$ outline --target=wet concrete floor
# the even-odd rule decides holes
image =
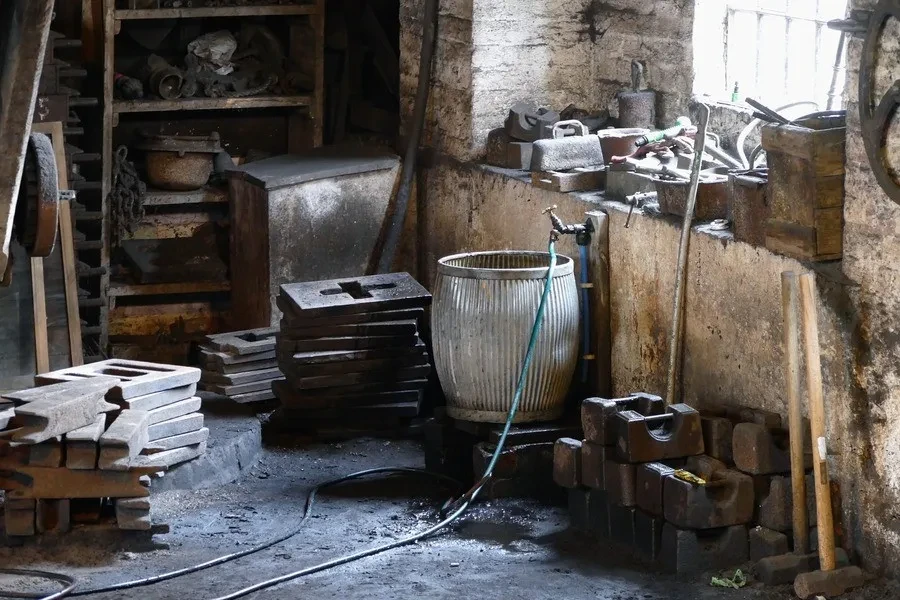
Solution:
[[[529,501],[507,500],[480,503],[446,531],[424,541],[258,592],[249,597],[259,600],[292,598],[399,599],[519,599],[662,600],[786,599],[793,597],[788,587],[775,590],[751,585],[739,591],[709,587],[709,575],[685,578],[666,576],[636,565],[602,545],[583,539],[567,529],[566,511]],[[47,538],[16,548],[0,548],[0,567],[38,568],[75,574],[84,589],[153,575],[236,552],[287,532],[301,517],[308,490],[317,483],[363,469],[386,466],[422,466],[422,452],[414,441],[359,440],[294,448],[266,447],[256,468],[237,482],[209,490],[164,492],[152,496],[154,521],[169,523],[172,532],[154,536],[152,540],[84,526],[58,538]],[[290,540],[234,562],[153,586],[93,596],[106,600],[121,598],[200,600],[219,598],[253,583],[414,534],[437,522],[437,510],[450,491],[427,479],[383,477],[340,485],[321,494],[304,529]],[[900,585],[880,581],[850,599],[871,600],[900,597]],[[0,588],[34,589],[35,583],[0,577]]]

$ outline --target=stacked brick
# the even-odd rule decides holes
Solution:
[[[38,387],[4,394],[0,402],[0,428],[5,430],[0,439],[0,489],[5,490],[5,532],[12,536],[28,536],[45,531],[65,531],[76,516],[95,513],[99,519],[102,504],[114,502],[117,523],[120,529],[151,530],[149,491],[152,476],[161,476],[166,469],[205,454],[209,430],[203,427],[200,398],[194,395],[201,371],[192,368],[122,360],[110,360],[36,376]]]
[[[201,386],[203,390],[223,395],[238,403],[260,402],[273,399],[272,383],[284,379],[278,366],[275,351],[275,341],[276,328],[260,328],[256,329],[218,334],[206,336],[205,341],[200,347],[199,357],[202,369]]]
[[[283,285],[276,303],[283,314],[276,344],[276,356],[285,380],[273,382],[272,387],[281,404],[278,415],[281,422],[326,426],[330,423],[357,424],[361,426],[387,424],[418,416],[431,367],[428,352],[418,333],[419,323],[432,296],[405,272],[345,280],[318,281]]]
[[[703,417],[688,405],[665,406],[659,397],[636,393],[628,398],[611,400],[591,398],[582,403],[583,440],[560,438],[554,448],[554,481],[568,490],[571,525],[593,536],[609,540],[640,559],[679,574],[732,567],[747,561],[788,552],[791,526],[791,498],[789,444],[779,416],[762,411],[736,409]],[[691,479],[687,473],[705,480],[703,484]]]

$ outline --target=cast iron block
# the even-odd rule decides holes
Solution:
[[[586,440],[597,444],[611,446],[616,444],[616,431],[611,419],[620,411],[631,410],[645,416],[662,414],[665,409],[665,404],[661,397],[642,393],[634,393],[625,398],[616,399],[588,398],[582,402],[582,425]]]
[[[607,452],[607,447],[590,442],[583,441],[581,451],[581,481],[583,485],[592,489],[601,490],[605,489],[605,463]]]
[[[636,503],[636,465],[619,462],[613,459],[607,458],[605,465],[605,483],[608,500],[611,505],[633,507]]]
[[[748,543],[748,535],[746,526],[738,525],[720,529],[697,531],[679,529],[669,522],[663,526],[660,556],[660,561],[666,570],[681,574],[723,569],[739,565],[747,561],[749,548]]]
[[[653,563],[658,559],[661,545],[662,531],[664,524],[664,520],[660,517],[652,515],[642,510],[636,510],[634,520],[635,551],[638,558],[646,562]]]
[[[675,469],[663,463],[656,462],[639,465],[636,471],[636,500],[637,506],[647,513],[660,518],[663,514],[664,483],[666,479],[673,476]]]
[[[666,478],[664,486],[664,518],[677,527],[685,529],[713,529],[748,523],[753,518],[754,508],[754,491],[752,478],[745,474],[731,470],[717,472],[705,485],[698,485],[673,477]]]
[[[631,409],[615,414],[615,428],[617,432],[616,457],[621,462],[635,463],[650,462],[703,454],[704,448],[700,416],[696,410],[685,404],[675,404],[668,407],[667,412],[662,415],[645,416]]]
[[[581,456],[582,442],[571,438],[559,438],[554,445],[553,462],[553,477],[555,482],[559,485],[566,488],[575,488],[581,486]]]

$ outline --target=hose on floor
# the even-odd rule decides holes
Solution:
[[[491,477],[502,451],[519,406],[543,320],[557,262],[555,247],[556,235],[554,230],[548,243],[549,265],[545,283],[515,391],[502,433],[483,477],[456,501],[446,503],[441,511],[442,521],[419,533],[379,546],[354,553],[260,582],[213,600],[233,600],[276,585],[417,542],[439,531],[460,517],[468,508]],[[299,533],[310,517],[318,494],[321,490],[353,480],[378,474],[414,474],[432,477],[459,484],[455,480],[442,474],[416,468],[386,467],[365,470],[324,482],[313,488],[307,497],[303,515],[296,527],[286,534],[245,550],[220,557],[195,565],[149,577],[86,590],[74,591],[76,580],[70,576],[51,572],[10,569],[0,570],[0,574],[43,578],[63,583],[66,587],[58,592],[45,596],[0,590],[0,597],[35,598],[42,600],[58,600],[62,598],[101,594],[151,585],[193,573],[255,553],[287,540]]]

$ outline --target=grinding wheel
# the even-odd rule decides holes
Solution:
[[[59,198],[58,175],[54,151],[50,138],[44,134],[32,133],[29,139],[26,152],[22,183],[20,189],[15,221],[17,239],[31,257],[48,257],[53,249],[57,235]]]

